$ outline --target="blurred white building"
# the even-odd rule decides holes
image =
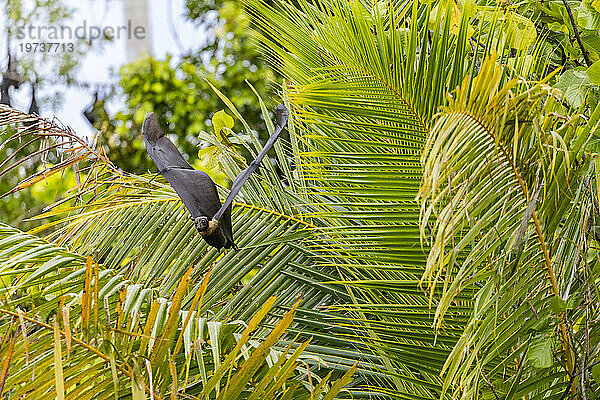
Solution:
[[[124,18],[126,24],[134,29],[133,36],[126,41],[126,58],[127,62],[131,62],[141,57],[151,54],[151,32],[148,11],[148,0],[123,0]]]

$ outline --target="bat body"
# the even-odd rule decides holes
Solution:
[[[226,200],[222,205],[215,185],[211,178],[204,172],[196,170],[186,161],[178,150],[162,131],[154,114],[150,113],[145,119],[142,131],[147,151],[160,172],[175,190],[194,220],[195,226],[207,243],[218,249],[236,247],[233,238],[231,216],[232,201],[250,175],[255,171],[267,152],[272,146],[287,122],[288,110],[281,104],[277,109],[277,126],[275,131],[259,154],[244,171],[237,176]]]

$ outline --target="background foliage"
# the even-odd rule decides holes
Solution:
[[[103,132],[107,147],[116,165],[130,172],[145,172],[154,168],[140,145],[141,132],[140,128],[146,114],[152,111],[156,114],[165,132],[172,134],[183,154],[194,157],[200,146],[207,144],[197,138],[200,133],[211,130],[211,116],[225,105],[212,89],[211,84],[223,92],[236,105],[255,133],[266,140],[266,126],[261,114],[259,105],[250,85],[263,95],[269,108],[277,104],[271,100],[272,93],[270,86],[276,76],[253,46],[248,35],[249,20],[234,1],[203,1],[191,0],[186,3],[187,17],[206,33],[206,37],[200,46],[179,58],[168,55],[164,61],[150,58],[121,67],[119,85],[125,96],[126,108],[117,114],[114,120],[102,113],[102,104],[98,102],[97,109],[100,114],[95,126]]]
[[[7,0],[0,2],[0,16],[6,23],[4,35],[6,42],[0,45],[0,62],[3,82],[14,83],[7,89],[9,97],[14,102],[15,95],[25,93],[31,102],[35,99],[36,106],[42,110],[55,109],[62,99],[62,92],[66,86],[77,84],[75,74],[85,54],[91,51],[101,50],[106,38],[96,40],[93,44],[82,40],[74,39],[74,52],[31,52],[19,51],[18,42],[19,27],[26,30],[28,26],[43,27],[59,25],[70,18],[73,12],[72,8],[61,2]],[[44,206],[52,202],[57,194],[70,184],[66,182],[66,186],[48,185],[45,190],[40,184],[36,189],[20,191],[11,196],[0,199],[0,213],[3,221],[25,229],[34,227],[24,219],[40,213]],[[32,136],[25,136],[17,140],[8,141],[9,133],[4,129],[0,134],[3,145],[0,148],[0,162],[3,166],[0,170],[0,192],[4,194],[29,175],[36,172],[39,166],[29,161],[23,160],[17,169],[4,171],[9,162],[21,161],[23,154],[30,154],[36,148],[30,144]],[[51,163],[57,162],[51,154],[47,160]],[[41,91],[48,94],[41,97]],[[33,104],[27,103],[28,110]]]

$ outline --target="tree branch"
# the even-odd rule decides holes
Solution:
[[[567,1],[568,0],[562,0],[565,7],[569,16],[570,21],[574,32],[575,37],[580,48],[583,54],[583,56],[587,66],[590,67],[592,64],[587,53],[585,49],[577,28],[571,9]]]

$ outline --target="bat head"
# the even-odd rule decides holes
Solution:
[[[225,247],[228,248],[232,246],[230,244],[228,247],[228,242],[223,232],[219,226],[219,222],[215,219],[204,216],[201,216],[194,219],[196,229],[198,230],[206,242],[210,245],[218,249]]]
[[[282,104],[279,104],[276,108],[276,122],[278,126],[284,127],[286,124],[289,116],[289,112],[287,108]]]
[[[196,229],[202,234],[206,233],[209,229],[210,221],[209,217],[203,216],[202,216],[195,218],[194,222]]]
[[[158,120],[154,113],[151,113],[146,116],[142,128],[142,133],[147,139],[151,141],[155,141],[164,136],[164,134],[158,122]]]

